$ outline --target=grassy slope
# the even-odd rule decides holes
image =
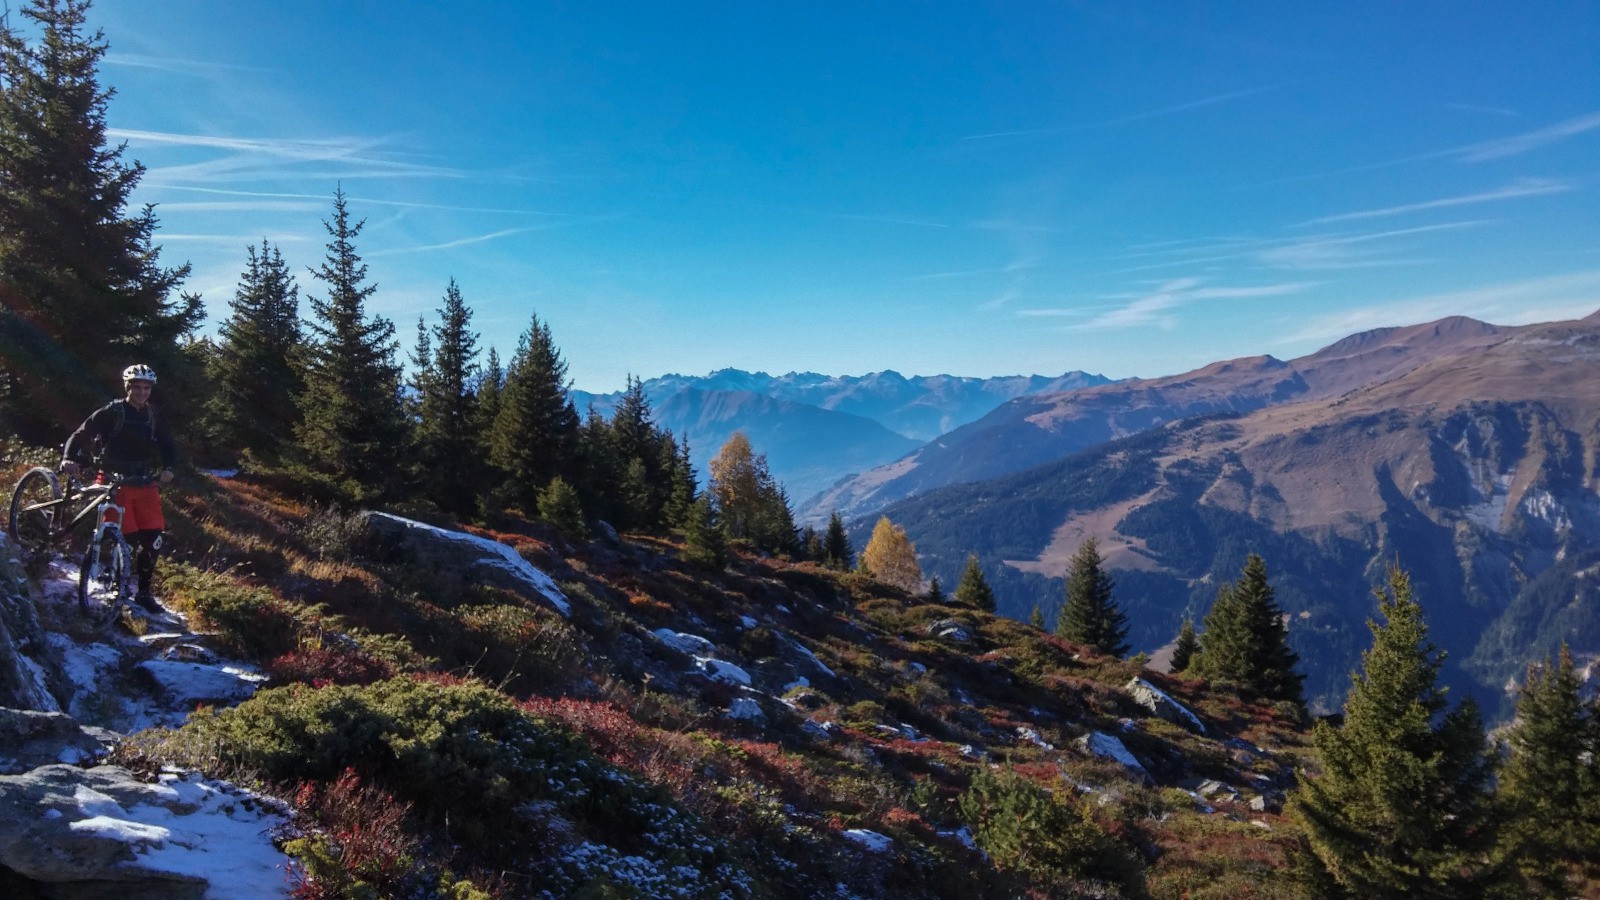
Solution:
[[[958,605],[929,605],[865,578],[740,553],[726,573],[683,564],[672,541],[629,535],[618,545],[568,543],[544,527],[514,519],[493,533],[554,577],[575,603],[570,621],[512,592],[453,584],[402,559],[363,549],[347,521],[257,483],[209,481],[171,499],[177,560],[164,571],[168,600],[222,631],[237,652],[269,666],[282,687],[230,712],[201,715],[180,732],[145,734],[122,754],[140,765],[168,759],[262,779],[291,794],[317,830],[297,848],[329,897],[339,885],[447,884],[457,875],[501,896],[520,896],[539,884],[560,893],[667,890],[686,896],[791,896],[843,887],[858,896],[1072,896],[1123,876],[1085,856],[1092,844],[1040,849],[1053,839],[960,803],[975,774],[1004,762],[1143,865],[1143,887],[1122,885],[1126,895],[1263,897],[1297,895],[1285,872],[1294,833],[1287,819],[1230,802],[1202,804],[1174,784],[1201,777],[1271,794],[1287,788],[1309,741],[1286,720],[1197,682],[1139,672],[1137,664],[1096,657],[1022,623]],[[659,627],[703,636],[717,656],[752,674],[752,693],[696,674],[693,659],[650,636]],[[1135,674],[1154,682],[1206,719],[1207,737],[1149,717],[1121,690]],[[1089,730],[1118,734],[1154,776],[1154,786],[1073,746]],[[489,776],[482,788],[438,789],[437,780],[464,760]],[[847,839],[849,829],[870,829],[894,840],[885,853]],[[964,626],[969,641],[932,637],[928,626],[951,619]],[[733,720],[726,712],[742,696],[760,706],[761,720]],[[987,859],[954,832],[975,819]]]

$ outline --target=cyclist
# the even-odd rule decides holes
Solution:
[[[72,476],[79,476],[82,462],[95,458],[88,455],[98,447],[98,481],[121,480],[116,502],[124,509],[121,525],[125,539],[138,550],[135,566],[137,578],[136,603],[153,612],[161,612],[150,587],[165,525],[157,484],[164,485],[172,480],[177,459],[176,448],[166,424],[150,400],[158,377],[149,365],[137,364],[127,367],[122,374],[125,398],[114,400],[92,413],[65,443],[61,470]],[[161,470],[153,470],[152,458],[160,458]]]

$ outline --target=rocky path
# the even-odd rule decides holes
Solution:
[[[98,632],[85,631],[76,617],[76,567],[57,560],[31,588],[14,578],[0,590],[0,657],[15,661],[13,684],[0,680],[0,841],[0,896],[11,898],[202,898],[250,900],[287,897],[291,888],[289,861],[273,844],[273,835],[290,826],[287,807],[232,785],[174,769],[164,770],[153,784],[103,760],[120,737],[151,726],[177,726],[199,705],[232,705],[250,696],[265,677],[249,667],[223,658],[176,613],[134,614],[132,631],[122,623]]]

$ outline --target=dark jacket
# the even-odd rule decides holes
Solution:
[[[134,476],[149,475],[153,458],[159,456],[161,468],[173,468],[177,462],[176,447],[165,422],[154,404],[147,404],[143,410],[136,410],[123,399],[117,399],[92,413],[68,439],[63,452],[63,459],[83,463],[98,450],[99,466],[104,471]]]

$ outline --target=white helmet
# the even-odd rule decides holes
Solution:
[[[153,385],[158,381],[155,371],[149,366],[145,364],[136,364],[128,367],[122,372],[122,379],[125,386],[131,381],[140,380],[149,382]]]

